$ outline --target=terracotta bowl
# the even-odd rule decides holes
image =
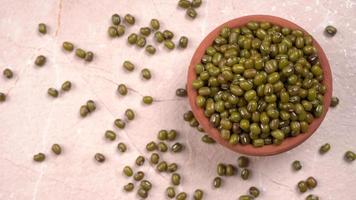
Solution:
[[[311,123],[306,133],[303,133],[295,137],[289,137],[285,139],[281,145],[267,145],[257,148],[250,145],[243,145],[239,144],[235,145],[231,145],[220,137],[218,129],[214,128],[207,117],[204,116],[203,110],[196,105],[195,100],[197,96],[197,91],[192,88],[192,81],[196,79],[196,75],[194,69],[195,65],[199,63],[207,47],[212,44],[214,39],[218,36],[221,29],[226,26],[229,27],[240,27],[251,21],[266,21],[279,26],[287,27],[291,29],[299,29],[306,33],[307,33],[304,29],[290,21],[278,17],[265,15],[251,15],[234,19],[219,26],[206,36],[197,49],[191,60],[188,72],[188,82],[187,86],[189,101],[194,115],[207,134],[219,143],[230,150],[244,154],[256,156],[265,156],[277,154],[288,151],[302,143],[312,135],[318,128],[325,117],[330,104],[332,93],[332,76],[329,64],[326,55],[316,40],[313,39],[313,42],[318,51],[319,60],[323,69],[324,80],[323,83],[327,86],[327,91],[324,97],[324,111],[322,115]]]

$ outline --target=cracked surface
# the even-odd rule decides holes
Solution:
[[[283,2],[276,0],[265,1],[251,0],[248,5],[242,0],[203,1],[202,7],[197,10],[199,15],[194,22],[186,18],[184,10],[177,8],[176,1],[158,0],[137,0],[79,1],[73,0],[41,1],[18,1],[2,0],[0,10],[0,44],[0,71],[9,66],[16,74],[10,81],[0,77],[0,91],[9,95],[7,101],[0,106],[0,199],[67,200],[76,199],[129,200],[137,199],[135,193],[125,194],[121,188],[130,180],[122,175],[123,165],[133,165],[137,155],[149,156],[145,150],[145,144],[156,138],[156,133],[161,129],[177,129],[180,133],[178,140],[186,145],[184,152],[173,156],[168,153],[161,155],[168,162],[177,162],[182,176],[182,183],[176,190],[191,193],[197,188],[204,189],[206,200],[232,200],[245,193],[252,184],[262,190],[260,200],[284,199],[295,200],[304,198],[308,194],[298,195],[295,186],[298,181],[312,175],[319,181],[318,187],[312,192],[324,200],[353,200],[356,194],[352,186],[356,185],[356,166],[343,162],[343,153],[348,150],[356,151],[355,146],[356,137],[354,133],[356,113],[355,98],[356,69],[353,61],[356,57],[355,39],[356,35],[356,2],[351,0],[344,1],[318,0],[294,0]],[[280,16],[301,25],[317,39],[329,57],[334,79],[334,94],[340,98],[340,105],[335,109],[331,109],[318,131],[304,143],[290,152],[270,157],[252,157],[252,179],[243,182],[240,178],[224,178],[224,185],[220,190],[213,189],[211,184],[215,174],[215,167],[218,162],[235,163],[238,155],[217,145],[207,145],[200,142],[201,133],[191,128],[182,119],[182,114],[190,108],[187,99],[176,97],[175,90],[185,86],[187,68],[194,50],[205,35],[218,25],[233,18],[251,14],[268,14]],[[175,42],[182,35],[187,35],[191,42],[185,51],[175,50],[169,54],[160,44],[155,56],[149,56],[143,51],[126,45],[127,34],[148,25],[151,18],[160,19],[162,30],[169,29],[176,33]],[[113,13],[125,14],[130,13],[136,17],[136,25],[128,28],[126,34],[120,39],[109,39],[106,31]],[[153,184],[149,199],[165,199],[164,190],[169,184],[170,176],[166,174],[158,175],[147,161],[141,169]],[[77,47],[93,51],[95,55],[94,62],[85,63],[75,57],[73,53],[64,52],[61,47],[63,41],[71,41]],[[125,130],[115,130],[113,123],[116,118],[123,118],[126,108],[132,108],[136,113],[135,120],[127,124]],[[47,88],[58,87],[66,80],[72,81],[73,86],[70,92],[60,94],[60,98],[54,99],[47,96]],[[79,109],[89,98],[97,102],[97,111],[84,119],[79,118]],[[323,28],[330,23],[339,29],[334,39],[323,36]],[[109,142],[104,139],[104,131],[113,128],[118,134],[117,142]],[[125,72],[121,67],[123,60],[130,60],[137,66],[133,73]],[[118,83],[125,83],[130,90],[126,97],[118,96],[116,91]],[[321,157],[318,153],[318,147],[328,141],[332,146],[331,152]],[[33,62],[40,53],[47,57],[47,64],[41,68],[35,67]],[[32,156],[40,151],[47,155],[46,161],[40,164],[32,162]],[[63,152],[61,156],[55,156],[49,151],[53,143],[62,144]],[[96,151],[105,154],[108,160],[102,164],[95,163],[93,158]],[[48,35],[39,35],[36,26],[42,22],[48,24]],[[291,163],[297,159],[303,163],[303,169],[297,173],[292,172]],[[152,73],[152,80],[142,80],[140,70],[148,67]],[[155,102],[150,106],[145,106],[141,102],[144,95],[154,96]],[[127,144],[128,151],[122,155],[115,148],[119,141]]]

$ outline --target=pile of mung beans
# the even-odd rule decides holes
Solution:
[[[268,22],[249,22],[245,26],[233,28],[224,27],[214,40],[212,45],[207,48],[199,64],[194,67],[197,77],[192,84],[197,93],[196,103],[199,107],[204,109],[204,114],[220,132],[220,136],[231,144],[251,144],[256,147],[273,144],[280,145],[286,137],[293,137],[307,131],[310,123],[316,118],[320,117],[324,113],[323,100],[326,89],[322,82],[324,78],[312,37],[300,31],[274,25]]]
[[[195,69],[198,77],[193,84],[199,95],[196,100],[197,105],[204,109],[205,114],[214,126],[220,130],[221,136],[232,144],[252,144],[257,147],[269,144],[280,144],[285,137],[295,136],[306,131],[314,118],[320,116],[323,112],[323,95],[327,88],[322,84],[323,74],[315,49],[312,44],[312,38],[298,30],[292,30],[265,22],[250,22],[245,26],[237,28],[223,28],[220,34],[209,48]],[[163,159],[164,154],[169,152],[173,154],[184,151],[184,144],[176,141],[179,136],[178,130],[161,130],[157,134],[157,141],[147,142],[146,149],[150,155],[149,159],[139,155],[135,161],[136,167],[144,166],[146,158],[151,166],[156,168],[157,173],[170,173],[170,184],[165,191],[167,197],[171,199],[184,200],[188,198],[188,194],[182,191],[176,194],[177,186],[182,184],[182,177],[178,172],[180,168],[176,162],[169,163]],[[152,19],[149,27],[140,27],[139,34],[133,33],[128,36],[128,43],[142,48],[146,46],[146,53],[155,54],[156,48],[151,45],[146,45],[146,38],[155,31],[154,36],[158,43],[164,42],[164,46],[168,49],[174,49],[175,45],[172,41],[174,34],[168,30],[160,31],[160,22],[156,19]],[[241,155],[237,160],[237,165],[232,164],[218,163],[216,167],[217,176],[213,180],[213,188],[220,188],[223,184],[223,178],[227,176],[235,176],[240,172],[241,180],[247,180],[252,175],[249,168],[250,159]],[[151,182],[145,178],[145,173],[139,170],[135,171],[131,166],[127,165],[122,168],[123,176],[132,177],[134,181],[124,185],[123,190],[127,192],[134,191],[136,181],[138,185],[137,195],[144,199],[148,198],[149,192],[153,186]],[[126,28],[117,13],[111,16],[112,25],[108,29],[109,36],[113,38],[124,35]],[[197,15],[196,8],[200,7],[202,0],[179,0],[178,5],[186,10],[187,15],[194,19]],[[114,122],[115,128],[124,129],[127,123],[135,119],[135,112],[128,108],[125,112],[125,119],[116,118]],[[306,179],[297,183],[297,190],[302,193],[317,186],[317,180],[311,176]],[[73,85],[69,80],[61,84],[61,91],[53,87],[47,90],[48,95],[54,98],[58,97],[61,92],[68,92]],[[93,100],[89,100],[80,107],[80,116],[85,117],[96,110],[96,104]],[[200,132],[204,132],[191,111],[187,111],[182,118]],[[247,195],[241,195],[238,200],[252,200],[260,196],[260,190],[254,186],[250,186]],[[74,51],[76,56],[89,62],[93,60],[94,53],[78,48]],[[115,141],[118,135],[112,130],[106,130],[103,137],[109,141]],[[130,14],[126,14],[123,19],[127,27],[135,24],[135,17]],[[40,68],[46,64],[46,57],[40,54],[33,63]],[[353,162],[356,158],[356,154],[350,150],[344,153],[344,159],[349,162]],[[193,193],[193,200],[203,200],[204,193],[202,189],[195,189]],[[121,96],[126,96],[129,88],[124,84],[119,84],[117,90]],[[46,158],[46,154],[39,152],[32,157],[35,162],[43,162]],[[62,147],[56,143],[51,146],[52,153],[59,156],[62,152]],[[319,148],[319,153],[323,155],[330,151],[331,147],[330,143],[326,143]],[[324,32],[329,36],[333,36],[338,32],[334,26],[327,26]],[[71,52],[75,49],[73,43],[66,41],[61,46],[66,51]],[[124,69],[131,72],[135,69],[135,65],[129,61],[125,61],[123,65]],[[183,36],[179,39],[178,47],[186,48],[188,44],[188,38]],[[146,80],[151,79],[151,72],[145,67],[141,72],[142,78]],[[14,74],[11,69],[5,68],[2,75],[7,79],[13,78]],[[105,162],[106,158],[102,153],[96,153],[93,158],[100,163]],[[298,171],[302,169],[302,163],[296,159],[292,164],[293,170]],[[116,149],[122,153],[127,152],[127,147],[123,142],[119,142]],[[38,33],[47,34],[47,26],[41,22],[38,26]],[[175,93],[179,97],[187,97],[186,89],[178,88]],[[207,135],[203,135],[201,139],[204,143],[212,144],[216,142]],[[149,105],[154,101],[151,96],[143,96],[142,102]],[[332,97],[331,107],[336,107],[340,101],[337,97]],[[309,193],[305,200],[319,200],[318,196]],[[0,102],[4,102],[7,94],[0,92]]]

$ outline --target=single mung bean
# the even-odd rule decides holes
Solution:
[[[319,200],[319,197],[315,195],[311,194],[310,194],[304,199],[307,200]]]
[[[52,152],[56,154],[56,155],[60,155],[62,151],[62,149],[60,145],[58,144],[53,144],[51,148]]]
[[[135,17],[130,14],[126,14],[124,17],[124,21],[128,24],[131,25],[135,24]]]
[[[331,99],[330,107],[331,106],[332,107],[336,107],[339,103],[339,98],[335,96],[334,95]]]
[[[139,36],[135,33],[131,33],[128,37],[127,40],[129,44],[132,44],[130,45],[136,44],[138,37]]]
[[[96,105],[94,101],[92,100],[88,100],[86,104],[87,108],[88,108],[89,112],[92,112],[96,110]]]
[[[181,192],[177,194],[176,200],[186,200],[187,196],[188,195],[184,192]]]
[[[183,150],[184,146],[180,143],[176,142],[178,143],[173,144],[171,147],[171,151],[175,153],[181,152]]]
[[[97,162],[101,163],[105,161],[105,156],[104,155],[100,153],[96,153],[94,157]]]
[[[217,166],[217,174],[220,176],[225,176],[226,174],[226,165],[221,163],[220,162]]]
[[[151,73],[149,69],[145,68],[143,69],[142,69],[141,73],[143,78],[147,80],[151,79]]]
[[[123,153],[124,152],[126,152],[127,148],[125,144],[121,142],[119,143],[118,143],[117,147],[119,151]]]
[[[156,153],[152,153],[150,157],[150,160],[151,164],[155,164],[153,165],[158,164],[159,160],[160,160],[160,156]]]
[[[194,117],[193,113],[191,112],[193,111],[188,110],[190,111],[185,112],[183,115],[183,119],[188,122],[192,120]]]
[[[301,165],[300,161],[296,160],[294,162],[293,160],[292,166],[293,170],[298,171],[301,169],[302,169],[302,165]]]
[[[161,152],[167,152],[168,148],[169,147],[165,144],[167,143],[161,142],[160,141],[157,145],[157,149]]]
[[[131,177],[133,175],[133,171],[131,167],[130,166],[126,166],[123,168],[123,172],[127,177]]]
[[[187,93],[186,89],[182,88],[178,88],[176,91],[176,96],[182,97],[186,97],[187,95]]]
[[[137,37],[136,46],[137,46],[141,48],[142,48],[146,45],[146,41],[145,37],[139,36]]]
[[[117,90],[120,95],[125,96],[128,92],[127,88],[125,84],[120,84],[119,83],[118,88]]]
[[[188,8],[186,12],[186,15],[191,18],[194,19],[196,18],[198,14],[194,8]]]
[[[175,48],[175,44],[170,40],[166,40],[164,41],[164,45],[167,49],[171,50]]]
[[[116,119],[114,122],[115,126],[120,129],[124,129],[126,125],[126,123],[121,119]]]
[[[227,165],[226,166],[226,170],[225,175],[227,176],[231,176],[235,175],[237,168],[234,168],[236,167],[230,164],[229,164]]]
[[[205,143],[210,144],[216,143],[214,142],[216,141],[207,135],[203,135],[205,136],[202,136],[201,140]]]
[[[35,66],[36,65],[40,67],[44,65],[45,65],[46,61],[47,60],[45,56],[41,55],[40,55],[36,58],[35,62]]]
[[[86,52],[86,54],[84,60],[88,62],[91,62],[92,61],[94,57],[94,53],[90,51]]]
[[[151,28],[155,30],[158,30],[160,28],[160,24],[159,20],[155,19],[151,19],[150,24]]]
[[[192,0],[191,5],[193,8],[197,8],[201,6],[202,2],[202,0]]]
[[[177,171],[178,167],[179,166],[175,163],[172,163],[167,166],[167,171],[171,173]]]
[[[315,178],[313,177],[308,177],[306,180],[307,187],[310,189],[312,189],[316,187],[317,186],[317,182]]]
[[[337,32],[337,29],[333,26],[329,25],[325,28],[325,32],[330,36],[334,36]]]
[[[129,192],[133,190],[134,188],[134,184],[133,183],[129,183],[125,185],[124,185],[123,189],[127,192]]]
[[[138,156],[135,161],[136,165],[138,166],[142,166],[144,164],[145,160],[146,159],[142,156]]]
[[[194,192],[193,196],[194,200],[202,200],[203,199],[204,193],[201,189],[196,189]]]
[[[139,171],[135,173],[133,177],[135,181],[141,181],[144,177],[145,176],[144,172],[140,171]]]
[[[64,91],[69,91],[70,90],[72,85],[70,81],[66,81],[61,85],[61,89]]]
[[[163,161],[159,162],[161,163],[158,163],[157,167],[156,167],[159,172],[163,172],[167,171],[167,166],[168,168],[167,162]]]
[[[171,176],[171,180],[172,184],[176,186],[180,184],[181,178],[179,174],[177,173],[173,173]]]
[[[3,70],[3,74],[7,79],[11,79],[13,77],[13,73],[12,70],[11,70],[7,68]]]
[[[356,158],[356,154],[355,153],[351,151],[347,151],[346,153],[345,151],[344,157],[346,161],[351,162],[355,160]]]
[[[81,117],[86,117],[87,115],[88,113],[89,115],[89,110],[87,106],[86,105],[82,105],[80,108],[80,113]]]
[[[6,101],[6,94],[5,94],[1,92],[0,93],[0,102],[2,102]]]
[[[169,30],[164,30],[163,33],[164,38],[167,40],[169,40],[173,38],[174,36],[173,32]]]
[[[238,166],[241,168],[245,168],[249,166],[249,158],[244,156],[240,156],[237,161],[238,162]]]
[[[322,145],[319,150],[320,154],[324,154],[328,152],[330,150],[331,146],[329,143],[325,143],[327,144]]]
[[[249,195],[241,195],[238,200],[254,200],[254,197],[253,197]]]
[[[153,151],[157,149],[157,144],[154,142],[153,141],[149,142],[146,146],[146,150],[149,151]]]
[[[249,194],[253,196],[254,197],[258,197],[260,193],[259,189],[253,186],[249,188]]]
[[[154,36],[155,40],[159,43],[162,43],[165,39],[163,33],[159,31],[158,31],[156,32],[155,32]]]
[[[146,191],[149,191],[152,187],[151,181],[150,183],[148,180],[142,180],[140,184],[140,187]]]
[[[147,45],[145,48],[145,51],[150,54],[152,55],[156,53],[156,48],[155,47],[151,45]]]
[[[82,59],[84,59],[86,55],[86,53],[83,49],[79,48],[77,48],[75,52],[76,56]]]
[[[128,71],[133,71],[135,69],[135,65],[131,62],[127,60],[125,61],[124,61],[122,66]]]
[[[114,13],[111,17],[111,20],[113,25],[119,25],[121,23],[121,19],[119,15],[115,13],[115,15]]]
[[[137,195],[144,199],[146,199],[148,196],[148,191],[144,190],[143,188],[139,188],[137,191]]]
[[[188,44],[188,40],[189,41],[187,37],[185,36],[181,36],[183,37],[180,37],[178,45],[180,48],[186,48]]]
[[[168,131],[166,130],[160,130],[157,135],[157,138],[160,140],[167,140],[168,136]]]
[[[188,0],[179,0],[178,2],[178,6],[182,8],[186,9],[190,7],[191,7],[191,2]]]
[[[114,26],[110,26],[107,31],[109,36],[113,38],[117,36],[118,35],[117,30],[118,29]]]
[[[242,169],[241,172],[241,177],[244,181],[245,180],[249,179],[250,175],[250,170],[248,169]]]
[[[140,29],[140,33],[145,36],[149,36],[151,33],[151,29],[148,27],[141,27]]]
[[[222,183],[222,179],[219,177],[215,177],[213,181],[213,186],[216,188],[220,188],[220,187]]]
[[[127,119],[131,121],[132,120],[135,118],[135,114],[133,110],[132,109],[128,109],[125,111],[125,115]]]
[[[119,37],[125,34],[126,30],[125,26],[121,25],[118,25],[116,29],[117,31],[117,36]]]
[[[42,23],[41,22],[38,26],[38,31],[43,34],[46,34],[47,33],[47,29],[46,24]]]
[[[41,153],[37,153],[39,154],[35,154],[33,157],[33,160],[37,162],[41,162],[45,160],[46,157],[45,154]]]
[[[143,103],[148,105],[152,104],[153,100],[154,99],[150,96],[144,96],[142,102],[143,100]]]
[[[174,198],[176,194],[175,193],[174,187],[170,187],[172,186],[166,188],[166,193],[168,198]]]
[[[303,193],[307,191],[308,187],[307,188],[307,183],[304,181],[300,181],[299,183],[298,181],[297,187],[299,191],[299,192]]]
[[[64,42],[63,42],[62,46],[64,50],[71,52],[73,51],[74,47],[73,43],[66,41]]]
[[[58,97],[59,94],[57,89],[53,88],[49,88],[47,92],[49,96],[50,94],[50,96],[55,98]]]
[[[175,130],[173,129],[169,131],[167,135],[167,139],[170,141],[174,141],[176,138],[178,134],[179,133]]]

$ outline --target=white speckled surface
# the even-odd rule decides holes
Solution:
[[[205,199],[214,200],[228,200],[235,199],[253,185],[262,189],[261,200],[292,200],[303,199],[308,193],[301,195],[296,192],[295,186],[298,181],[312,175],[318,179],[319,186],[311,192],[318,195],[324,200],[354,200],[356,195],[356,165],[344,163],[343,155],[346,150],[356,151],[355,119],[356,115],[355,99],[356,67],[354,61],[356,57],[356,2],[352,0],[325,1],[321,0],[260,1],[224,0],[206,0],[198,10],[199,16],[194,22],[187,19],[183,10],[177,8],[175,0],[115,0],[94,1],[65,0],[57,1],[39,0],[33,1],[1,0],[0,15],[0,71],[7,67],[14,69],[15,77],[11,80],[0,79],[0,91],[8,94],[8,101],[0,105],[0,199],[33,200],[85,200],[89,199],[120,200],[137,199],[134,192],[127,195],[122,190],[122,186],[131,180],[122,176],[123,165],[133,165],[135,157],[141,154],[148,155],[144,148],[147,141],[154,140],[159,129],[177,129],[181,134],[179,138],[187,147],[183,153],[172,157],[169,153],[162,155],[166,161],[178,163],[183,179],[177,190],[188,192],[191,200],[194,189],[201,188],[206,192]],[[334,82],[334,92],[341,100],[341,104],[335,109],[330,110],[324,122],[314,136],[292,151],[272,157],[254,158],[251,167],[253,174],[251,180],[243,181],[237,177],[224,178],[223,188],[217,190],[212,188],[211,183],[215,175],[216,162],[235,163],[238,155],[217,145],[207,145],[200,142],[201,134],[189,127],[182,119],[182,114],[189,109],[188,100],[175,97],[175,89],[185,85],[187,67],[194,50],[205,35],[216,26],[230,19],[249,14],[271,14],[291,20],[303,27],[315,37],[324,49],[332,67]],[[168,54],[161,45],[156,56],[150,57],[141,50],[126,45],[126,38],[110,40],[106,33],[112,13],[130,13],[137,17],[137,23],[127,31],[137,31],[139,27],[147,25],[151,18],[159,18],[163,29],[169,29],[178,35],[187,35],[190,39],[189,49],[182,51],[178,49]],[[169,183],[170,176],[166,174],[158,175],[148,162],[141,168],[154,185],[148,199],[166,199],[164,192]],[[137,118],[123,131],[118,131],[118,141],[106,142],[103,136],[105,130],[114,129],[113,122],[115,118],[123,117],[124,109],[132,107],[137,113]],[[73,41],[77,47],[94,51],[96,57],[92,63],[86,64],[69,53],[63,52],[60,47],[64,40]],[[47,88],[60,86],[66,80],[72,80],[74,88],[57,99],[49,98],[46,94]],[[98,102],[97,112],[82,120],[78,115],[78,109],[88,98]],[[116,93],[116,83],[125,83],[134,90],[125,97],[118,97]],[[120,66],[125,59],[133,60],[138,68],[132,73],[125,73]],[[334,39],[323,36],[323,28],[331,23],[339,29]],[[45,67],[37,68],[32,64],[38,54],[47,55],[48,61]],[[151,69],[154,77],[149,81],[141,80],[139,71],[145,67]],[[64,149],[63,155],[54,157],[49,148],[54,143],[60,143]],[[141,105],[141,95],[151,95],[159,101],[150,106]],[[47,160],[42,164],[32,162],[32,155],[38,152],[47,153]],[[297,173],[292,172],[290,164],[295,158],[303,161],[303,170]],[[321,156],[317,153],[319,146],[326,142],[331,143],[332,149],[327,155]],[[41,37],[36,30],[39,22],[45,22],[49,27],[49,33]],[[93,156],[97,151],[107,155],[107,162],[99,164],[93,161]],[[117,153],[116,146],[119,140],[128,144],[128,152],[124,154]]]

